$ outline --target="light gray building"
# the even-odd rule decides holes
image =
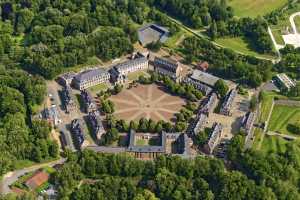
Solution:
[[[144,46],[150,43],[156,42],[159,41],[162,43],[163,43],[168,39],[169,33],[168,29],[163,27],[156,24],[148,24],[138,29],[138,38],[141,44],[142,45]]]
[[[218,77],[212,75],[202,71],[198,70],[193,70],[193,73],[184,80],[185,83],[191,84],[196,88],[201,91],[204,95],[211,93],[215,84],[219,79]]]
[[[208,140],[208,141],[204,148],[205,148],[206,153],[211,154],[212,154],[215,148],[220,142],[222,131],[223,127],[222,124],[218,123],[215,123],[213,126],[213,128]]]
[[[105,69],[97,68],[96,69],[92,69],[84,71],[78,74],[74,77],[73,82],[74,87],[75,87],[80,90],[83,90],[96,85],[103,83],[109,82],[110,78],[110,73],[108,73]]]
[[[231,109],[235,98],[237,94],[237,93],[236,89],[232,89],[227,95],[222,105],[220,110],[220,114],[222,114],[227,116],[231,115]]]
[[[146,57],[140,57],[130,60],[126,61],[118,64],[114,66],[110,69],[111,78],[112,82],[117,83],[123,83],[127,80],[127,76],[130,72],[131,73],[148,69],[148,61]]]

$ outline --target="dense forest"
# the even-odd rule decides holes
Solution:
[[[49,139],[49,136],[51,128],[47,122],[35,120],[31,121],[30,115],[34,106],[41,104],[44,98],[45,92],[45,82],[41,77],[35,76],[31,76],[26,72],[16,69],[7,69],[0,65],[0,152],[1,150],[0,159],[0,176],[6,172],[13,169],[17,166],[17,163],[23,160],[29,160],[39,162],[52,158],[56,158],[58,154],[58,147],[56,143]]]
[[[182,53],[186,55],[186,59],[190,62],[197,60],[206,60],[211,64],[210,71],[217,75],[225,78],[234,80],[239,83],[248,85],[252,87],[258,87],[262,82],[271,79],[272,62],[260,60],[250,56],[243,56],[237,54],[231,50],[227,49],[222,49],[215,46],[210,42],[196,37],[189,37],[184,40],[182,46]]]

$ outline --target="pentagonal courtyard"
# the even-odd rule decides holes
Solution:
[[[162,120],[171,122],[175,120],[174,114],[178,112],[185,104],[185,100],[177,96],[172,95],[166,91],[164,91],[164,86],[159,86],[155,84],[149,85],[138,85],[129,89],[123,89],[119,94],[111,96],[109,99],[113,102],[115,106],[115,110],[114,115],[119,119],[123,119],[127,121],[136,121],[144,117],[156,121]]]

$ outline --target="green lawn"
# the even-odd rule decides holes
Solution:
[[[273,110],[269,124],[268,130],[275,131],[284,134],[289,134],[293,135],[293,133],[288,130],[288,128],[289,124],[293,124],[296,122],[300,120],[300,107],[293,107],[280,105],[276,105]]]
[[[259,148],[260,140],[261,142],[263,133],[262,129],[256,128],[254,130],[254,139],[252,147],[252,149],[258,150]]]
[[[89,88],[88,89],[94,96],[101,91],[107,90],[109,87],[106,83],[102,83],[100,84],[99,84]]]
[[[188,34],[183,30],[180,30],[180,31],[173,35],[172,37],[168,38],[168,40],[163,44],[172,49],[177,47],[180,44],[177,44],[181,42],[179,41],[184,39],[183,38]]]
[[[147,77],[151,76],[145,71],[136,71],[138,72],[129,73],[128,75],[128,79],[132,81],[135,80],[137,80],[139,77],[140,76],[142,75]]]
[[[274,56],[267,54],[261,54],[251,49],[246,41],[241,37],[235,37],[233,38],[218,38],[215,42],[220,45],[226,48],[228,48],[238,52],[242,54],[254,56],[270,59],[275,57]]]
[[[284,138],[276,136],[273,136],[265,135],[262,145],[260,150],[265,153],[272,153],[270,152],[279,153],[285,153],[286,150],[286,146],[290,141],[284,139]]]
[[[263,16],[269,13],[274,10],[283,7],[286,3],[287,5],[288,0],[229,0],[228,2],[231,7],[233,7],[234,12],[236,16],[243,17],[252,17]]]
[[[300,32],[300,16],[299,15],[294,18],[294,19],[298,32]]]
[[[144,146],[148,145],[148,141],[143,139],[138,139],[137,141],[136,139],[136,144],[134,145],[140,146]]]

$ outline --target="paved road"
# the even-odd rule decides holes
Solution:
[[[16,181],[17,181],[19,177],[29,172],[31,172],[47,166],[51,167],[57,164],[61,164],[65,162],[66,160],[65,158],[61,158],[61,159],[53,161],[46,163],[34,165],[30,167],[18,170],[11,172],[6,173],[3,177],[3,178],[0,182],[0,194],[4,194],[4,195],[12,192],[10,188],[8,187],[12,184]]]
[[[278,63],[281,59],[281,55],[279,50],[285,47],[283,46],[285,45],[281,45],[277,44],[277,43],[273,34],[269,26],[268,28],[268,32],[275,47],[275,49],[279,57],[277,57],[279,58],[273,61],[276,63]]]
[[[294,19],[296,16],[300,16],[300,12],[295,12],[297,13],[292,14],[289,19],[291,24],[292,29],[293,29],[294,34],[298,34],[298,39],[300,39],[300,36],[294,20]]]
[[[265,134],[272,136],[278,136],[291,140],[295,140],[299,138],[299,137],[289,135],[283,134],[278,133],[273,131],[269,131]]]
[[[197,31],[190,28],[186,26],[181,22],[167,15],[168,18],[183,29],[191,33],[196,36],[201,38],[214,44],[215,46],[223,48],[228,48],[228,47],[221,45],[213,41],[209,40],[209,38],[200,32],[204,30]],[[277,59],[273,59],[260,56],[255,56],[256,58],[265,60],[269,60],[273,62],[277,62]],[[235,49],[231,49],[234,51],[239,54],[247,56],[248,55],[244,53],[236,50]]]

